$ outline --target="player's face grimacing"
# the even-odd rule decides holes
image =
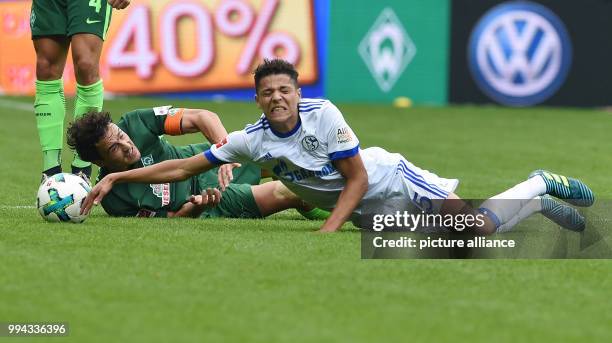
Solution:
[[[256,101],[270,123],[276,129],[285,132],[289,131],[294,128],[297,123],[298,113],[298,106],[301,96],[301,91],[289,76],[284,74],[274,74],[265,77],[260,80],[259,87],[256,97]]]
[[[115,123],[110,123],[104,136],[101,140],[96,143],[96,147],[102,159],[96,162],[99,166],[104,167],[114,172],[126,170],[140,159],[141,155],[138,149],[127,134],[120,129]]]

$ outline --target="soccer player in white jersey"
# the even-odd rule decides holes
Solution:
[[[578,206],[590,206],[594,200],[593,192],[579,180],[544,171],[535,171],[527,180],[484,202],[479,210],[470,209],[454,192],[459,180],[441,178],[434,174],[416,167],[399,154],[390,153],[381,148],[361,149],[358,139],[336,106],[326,100],[302,99],[298,81],[298,73],[291,64],[278,59],[265,61],[255,70],[256,102],[263,112],[259,120],[243,130],[230,133],[227,138],[202,154],[184,160],[170,160],[147,167],[108,175],[95,186],[83,205],[83,211],[88,212],[93,204],[98,204],[114,183],[127,182],[163,183],[182,180],[224,163],[253,162],[274,173],[280,181],[305,201],[321,208],[333,210],[319,231],[330,232],[338,230],[349,218],[368,213],[394,213],[398,210],[415,209],[419,211],[447,214],[474,214],[478,211],[484,214],[484,225],[472,228],[484,234],[509,230],[521,220],[536,212],[540,212],[568,229],[579,231],[584,230],[584,218],[574,209],[551,198],[549,194]],[[502,201],[498,199],[515,199],[512,201]],[[222,185],[229,180],[221,180]]]

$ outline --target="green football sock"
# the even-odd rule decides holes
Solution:
[[[59,167],[61,164],[61,150],[57,149],[51,149],[53,150],[49,150],[43,151],[43,171],[47,171],[53,168],[54,167]]]
[[[330,216],[330,212],[322,209],[317,208],[313,208],[313,209],[308,211],[300,209],[296,210],[304,217],[310,220],[325,220]]]
[[[62,79],[46,81],[36,80],[35,85],[36,89],[35,102],[34,106],[37,126],[41,148],[43,152],[43,170],[47,170],[62,164],[59,158],[63,144],[63,126],[65,114],[65,100]]]
[[[90,110],[101,111],[103,104],[103,95],[104,89],[102,80],[99,80],[95,83],[87,86],[83,86],[77,83],[74,116],[75,120],[81,117]],[[79,168],[84,168],[89,167],[92,163],[81,160],[79,156],[75,153],[72,166]]]

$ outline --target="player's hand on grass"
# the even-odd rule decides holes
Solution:
[[[89,214],[90,210],[94,205],[98,205],[102,200],[107,193],[112,189],[114,181],[110,175],[107,175],[94,186],[90,192],[81,205],[81,214]]]
[[[339,231],[346,220],[341,216],[339,216],[336,209],[333,210],[331,214],[326,220],[319,230],[318,229],[317,233],[331,233]]]
[[[337,229],[327,228],[323,227],[317,231],[315,232],[320,233],[333,233],[338,231]]]
[[[214,188],[209,188],[203,191],[202,191],[201,195],[191,195],[188,201],[199,208],[203,209],[208,207],[211,208],[217,206],[220,202],[222,197],[221,193],[218,189]]]
[[[123,9],[129,6],[130,2],[130,0],[108,0],[108,4],[112,7],[116,9]]]
[[[230,184],[233,179],[233,175],[232,170],[235,168],[241,167],[241,163],[227,163],[219,167],[218,174],[218,181],[222,191],[225,191],[226,187]]]

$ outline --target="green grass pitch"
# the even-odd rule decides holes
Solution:
[[[222,342],[345,342],[454,341],[539,342],[550,341],[577,342],[612,341],[612,313],[610,305],[612,261],[606,260],[360,260],[360,233],[348,223],[339,234],[321,235],[312,233],[321,223],[304,221],[294,212],[285,212],[264,220],[148,220],[108,218],[99,207],[83,225],[43,223],[33,206],[40,176],[40,155],[34,115],[28,108],[31,98],[0,98],[0,157],[0,322],[62,321],[70,324],[71,336],[50,341],[95,342],[168,342],[191,341]],[[462,181],[456,193],[465,198],[484,198],[503,190],[524,179],[532,169],[543,168],[579,177],[591,186],[599,199],[612,199],[610,144],[612,113],[596,110],[546,109],[506,109],[495,107],[461,107],[396,109],[389,106],[339,105],[364,146],[381,146],[404,155],[416,165]],[[178,106],[206,108],[218,112],[229,131],[255,121],[259,113],[253,103],[209,103],[148,98],[107,100],[104,105],[116,118],[130,109],[173,103]],[[173,139],[175,143],[199,142],[200,134]],[[64,165],[68,167],[69,151],[65,151]]]

